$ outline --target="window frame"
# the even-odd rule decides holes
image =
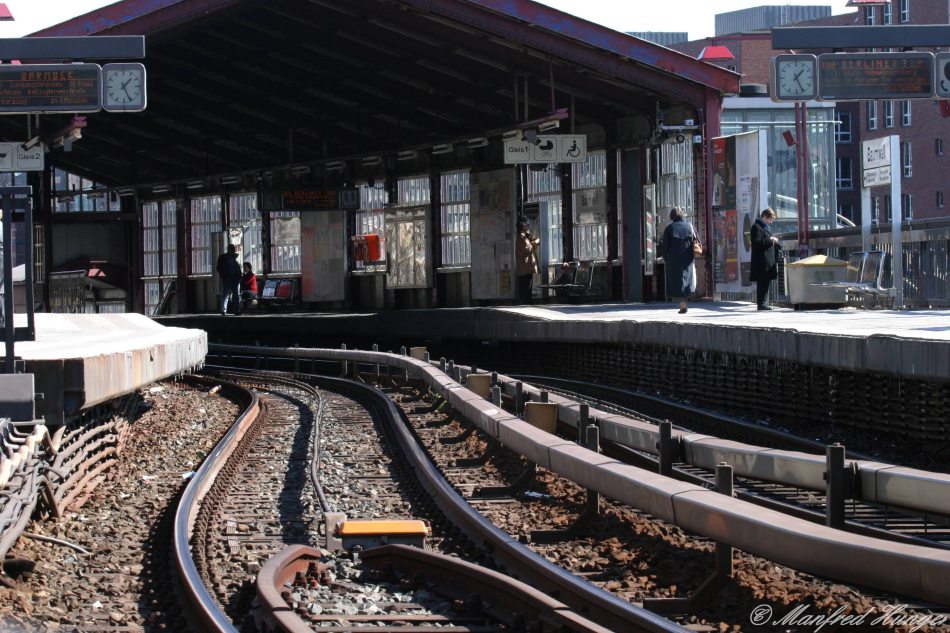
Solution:
[[[876,16],[875,7],[869,6],[865,8],[865,25],[876,25]]]
[[[877,101],[873,100],[867,102],[867,120],[868,130],[874,130],[878,129],[878,122]]]
[[[901,127],[910,127],[912,124],[912,105],[910,99],[901,100]]]
[[[900,0],[900,15],[899,17],[900,23],[905,23],[910,21],[909,6],[909,0]]]
[[[853,190],[854,186],[853,173],[853,163],[851,157],[838,157],[836,160],[836,189]],[[847,175],[844,174],[846,166],[847,168]]]
[[[935,156],[942,156],[944,152],[943,147],[943,138],[935,138]]]
[[[894,100],[884,100],[884,128],[886,129],[893,128],[895,124],[894,109]]]
[[[853,136],[852,131],[852,119],[851,112],[836,111],[836,120],[840,121],[840,124],[835,126],[835,144],[851,144]]]
[[[913,193],[901,193],[901,220],[909,220],[913,218]]]
[[[912,158],[912,145],[910,141],[901,142],[901,154],[902,176],[905,177],[912,177],[913,173]]]
[[[471,268],[471,186],[470,169],[443,172],[439,174],[440,186],[440,233],[442,260],[439,266],[449,268]]]
[[[944,208],[944,193],[941,189],[936,192],[936,208],[940,209]]]

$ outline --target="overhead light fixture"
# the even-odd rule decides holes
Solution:
[[[171,187],[167,185],[157,185],[152,187],[152,193],[158,194],[167,193],[171,191]]]
[[[118,190],[118,195],[121,197],[128,197],[133,196],[137,193],[134,188],[124,188]]]
[[[522,130],[510,130],[502,134],[503,141],[519,141],[523,139]]]
[[[238,184],[242,182],[242,176],[232,175],[230,176],[225,176],[220,179],[220,183],[224,185],[231,185]]]
[[[193,180],[186,183],[186,188],[190,190],[199,189],[204,187],[204,180]]]
[[[401,161],[408,160],[412,160],[418,157],[418,153],[416,150],[405,150],[407,151],[402,151],[397,154],[397,160]]]
[[[329,161],[324,164],[325,169],[330,170],[342,170],[345,166],[345,162],[341,160],[336,160],[334,161]]]
[[[298,165],[290,168],[290,173],[297,175],[309,174],[311,171],[311,167],[307,165]]]
[[[552,120],[540,123],[537,128],[539,132],[544,132],[556,129],[558,129],[560,125],[560,120]]]
[[[448,154],[454,152],[454,144],[450,143],[445,144],[435,145],[432,149],[432,154],[437,155],[444,154]]]
[[[467,146],[472,149],[477,148],[484,147],[488,146],[488,139],[484,137],[479,137],[467,140]]]
[[[361,158],[361,164],[365,166],[374,166],[379,165],[383,162],[380,156],[369,156]]]

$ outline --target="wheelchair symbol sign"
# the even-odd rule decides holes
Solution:
[[[586,140],[586,135],[558,135],[558,162],[568,163],[579,162],[585,162],[587,157]]]

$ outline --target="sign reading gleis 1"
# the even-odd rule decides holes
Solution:
[[[543,163],[579,163],[587,160],[586,135],[538,135],[535,142],[524,140],[513,140],[504,142],[504,164]]]

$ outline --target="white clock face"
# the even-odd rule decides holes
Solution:
[[[779,95],[783,97],[791,97],[800,96],[804,99],[812,98],[815,93],[815,87],[814,64],[808,61],[800,60],[780,61],[778,65],[778,87]]]
[[[134,70],[115,70],[107,73],[106,80],[106,99],[108,105],[136,105],[141,102],[142,94],[142,79],[141,74]]]

